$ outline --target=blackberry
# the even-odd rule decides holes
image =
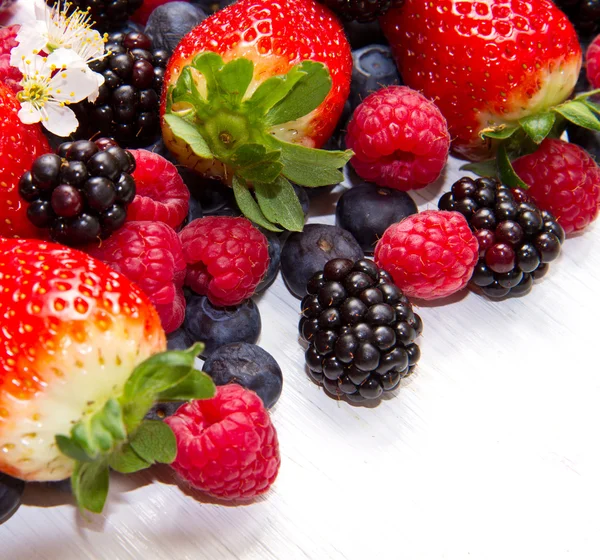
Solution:
[[[301,302],[302,316],[299,326],[300,335],[308,344],[305,359],[312,379],[323,386],[331,395],[344,396],[354,402],[377,399],[384,393],[398,387],[401,379],[411,374],[420,357],[420,349],[413,341],[421,334],[423,325],[419,316],[414,313],[407,297],[396,287],[388,273],[378,268],[372,261],[365,259],[354,261],[337,257],[327,262],[323,270],[314,274],[306,285],[308,293]]]
[[[19,183],[19,193],[28,205],[27,212],[28,219],[37,227],[49,230],[53,240],[66,245],[82,245],[108,236],[124,224],[126,217],[126,208],[135,198],[135,181],[131,175],[135,168],[135,159],[131,153],[119,147],[113,139],[102,138],[94,142],[83,140],[63,143],[58,147],[57,154],[46,154],[39,157],[33,162],[31,169],[22,176]]]
[[[565,13],[573,24],[578,33],[584,37],[591,37],[600,31],[600,0],[555,0],[555,4]]]
[[[70,10],[78,9],[85,12],[88,8],[95,28],[102,32],[121,28],[126,25],[130,16],[143,5],[143,0],[70,0]],[[45,0],[48,5],[53,6],[57,0]]]
[[[88,109],[88,133],[90,138],[95,131],[114,138],[125,147],[145,146],[155,141],[160,136],[159,105],[165,69],[169,56],[164,49],[152,49],[151,40],[144,34],[137,32],[122,33],[114,32],[109,35],[106,50],[109,54],[104,58],[90,64],[91,69],[103,75],[106,82],[100,87],[98,98]]]
[[[533,287],[533,281],[545,275],[549,263],[558,257],[565,235],[564,230],[550,213],[539,209],[521,189],[512,189],[499,183],[496,179],[485,177],[475,180],[465,177],[454,183],[450,191],[440,198],[438,205],[441,210],[458,211],[464,215],[479,242],[479,260],[469,284],[479,289],[490,298],[525,295]]]
[[[362,23],[374,21],[380,16],[386,13],[392,6],[400,4],[402,0],[318,0],[324,4],[346,21],[357,21]]]

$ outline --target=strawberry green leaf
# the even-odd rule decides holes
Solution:
[[[266,148],[259,144],[244,144],[237,149],[228,162],[235,170],[236,174],[241,177],[250,182],[260,181],[261,182],[270,182],[275,180],[280,174],[284,166],[278,161],[280,157],[280,151],[275,151],[267,152]]]
[[[196,103],[202,103],[202,98],[196,86],[192,76],[190,67],[186,66],[182,71],[174,87],[171,92],[172,99],[179,102],[183,100],[186,100],[193,104]]]
[[[343,174],[340,169],[354,156],[352,150],[342,151],[328,151],[309,148],[301,145],[284,142],[271,136],[265,140],[274,148],[281,149],[281,161],[283,165],[283,175],[296,184],[308,187],[326,186],[340,183],[343,179]]]
[[[251,60],[244,58],[237,58],[223,66],[216,76],[220,90],[220,96],[227,98],[231,107],[239,107],[246,92],[252,80],[254,68],[254,64]]]
[[[196,399],[205,399],[212,398],[215,393],[215,387],[213,381],[206,373],[196,370],[192,370],[180,383],[158,394],[156,400],[160,402],[171,401],[188,401]]]
[[[554,107],[553,110],[563,116],[564,118],[580,127],[596,131],[600,131],[600,122],[597,115],[583,102],[579,101],[571,101]]]
[[[154,463],[156,462],[169,464],[174,461],[177,453],[177,445],[175,435],[169,426],[161,421],[149,420],[143,421],[131,437],[129,443],[131,447],[141,458],[149,463]]]
[[[304,214],[297,196],[292,186],[286,178],[280,177],[272,183],[254,183],[254,189],[259,206],[262,211],[268,220],[280,224],[286,229],[292,231],[302,231],[304,224]]]
[[[247,112],[263,115],[275,105],[285,98],[298,81],[308,74],[302,70],[301,65],[296,65],[285,75],[274,76],[266,80],[257,88],[252,97],[244,102],[244,107]]]
[[[115,439],[122,440],[126,439],[127,435],[123,420],[122,409],[117,399],[109,399],[104,406],[102,412],[98,417],[103,425]]]
[[[260,226],[261,226],[270,231],[281,232],[282,230],[266,218],[257,203],[244,180],[240,177],[234,176],[232,182],[235,199],[238,206],[244,215],[253,222]]]
[[[77,443],[67,436],[61,435],[55,436],[55,440],[61,453],[79,462],[90,462],[94,460],[93,458],[89,456],[85,450]]]
[[[528,185],[522,181],[515,171],[513,167],[507,152],[506,146],[503,142],[499,147],[497,154],[498,174],[499,178],[504,185],[511,187],[519,187],[524,189],[528,189]]]
[[[196,55],[192,62],[192,66],[202,74],[206,80],[207,92],[207,98],[209,102],[216,98],[218,98],[220,94],[220,87],[217,75],[224,65],[222,57],[215,53],[208,51]]]
[[[519,120],[519,124],[525,132],[536,144],[540,144],[548,135],[551,131],[556,121],[556,114],[552,112],[546,112],[532,115]]]
[[[301,70],[306,73],[295,85],[287,95],[266,114],[265,121],[266,126],[272,126],[293,121],[308,114],[319,106],[327,96],[331,88],[332,82],[328,69],[321,63],[306,61],[299,65]]]
[[[594,90],[583,92],[577,95],[572,99],[576,101],[587,99],[592,96],[594,96],[600,94],[600,89],[594,89]]]
[[[503,140],[509,138],[518,130],[519,130],[519,126],[515,125],[503,125],[505,124],[494,127],[488,128],[482,130],[480,134],[483,137],[499,140]]]
[[[496,159],[470,163],[462,165],[460,168],[461,171],[468,171],[473,173],[481,177],[496,177],[498,169]]]
[[[191,150],[199,157],[208,159],[213,157],[210,148],[196,127],[182,118],[172,113],[164,115],[164,119],[171,129],[175,137],[189,145]]]
[[[80,508],[96,513],[101,513],[107,498],[109,485],[109,469],[107,459],[102,460],[90,463],[77,463],[71,478],[72,490],[77,503]]]
[[[589,101],[584,101],[584,103],[589,109],[595,113],[600,114],[600,105],[596,103]]]
[[[129,474],[143,470],[151,466],[151,464],[140,457],[133,449],[130,444],[127,443],[110,455],[109,460],[109,467],[116,471],[125,474]]]

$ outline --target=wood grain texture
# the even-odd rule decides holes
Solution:
[[[298,341],[299,301],[289,294],[281,278],[257,301],[264,322],[260,345],[275,356],[285,375],[284,393],[272,412],[282,449],[282,470],[271,493],[251,505],[235,507],[211,503],[177,483],[167,467],[129,477],[115,476],[105,514],[86,519],[79,516],[67,494],[29,485],[25,493],[25,505],[0,531],[0,560],[155,560],[406,559],[595,559],[600,557],[600,455],[597,432],[600,425],[600,368],[598,364],[598,318],[600,314],[600,227],[596,223],[583,234],[566,241],[563,254],[544,280],[525,298],[493,303],[467,291],[462,298],[418,309],[425,323],[421,361],[415,373],[394,396],[373,407],[358,407],[333,400],[307,378],[303,365],[303,350]],[[434,208],[440,193],[462,174],[453,160],[440,182],[414,195],[421,209]],[[311,222],[330,223],[339,189],[313,204]]]

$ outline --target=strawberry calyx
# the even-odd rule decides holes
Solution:
[[[593,102],[590,97],[600,94],[600,88],[588,92],[584,92],[569,100],[555,106],[550,107],[546,110],[523,118],[513,123],[490,127],[482,130],[480,134],[482,138],[495,143],[497,149],[495,158],[479,162],[471,163],[461,166],[462,170],[470,171],[480,176],[497,176],[505,185],[515,188],[527,189],[528,185],[516,173],[511,162],[518,157],[535,152],[546,137],[559,138],[566,128],[568,122],[589,130],[600,131],[600,104]]]
[[[165,122],[175,137],[184,142],[195,155],[207,161],[216,160],[225,166],[224,179],[232,185],[238,206],[249,219],[271,231],[279,231],[283,228],[294,231],[302,231],[304,216],[291,182],[307,187],[316,187],[339,183],[343,178],[341,169],[353,155],[351,151],[325,151],[286,141],[277,137],[277,132],[283,125],[295,122],[318,108],[328,95],[333,82],[325,65],[308,60],[294,66],[286,74],[273,76],[265,80],[249,95],[248,91],[254,76],[254,62],[245,58],[238,58],[227,63],[217,53],[203,52],[195,56],[191,64],[184,67],[176,83],[167,91]]]
[[[163,422],[143,419],[147,412],[157,402],[180,401],[211,398],[216,390],[209,376],[194,367],[195,357],[202,352],[205,345],[198,343],[184,351],[169,351],[155,354],[137,366],[125,384],[122,395],[118,399],[112,398],[105,402],[101,409],[74,425],[69,435],[56,435],[56,443],[61,452],[75,461],[75,465],[71,480],[74,495],[79,507],[94,513],[101,513],[107,498],[109,483],[109,468],[127,474],[147,468],[156,463],[172,464],[176,456],[176,439],[170,427]]]

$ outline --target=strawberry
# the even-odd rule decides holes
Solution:
[[[20,178],[31,166],[33,162],[38,156],[51,151],[48,143],[39,124],[29,125],[23,124],[18,117],[20,105],[15,95],[11,89],[0,81],[0,121],[2,125],[2,134],[0,134],[0,236],[9,237],[44,237],[44,232],[33,226],[26,216],[27,206],[18,194],[18,183]]]
[[[326,152],[318,150],[333,132],[349,92],[352,65],[350,48],[340,23],[328,9],[312,0],[240,0],[205,20],[182,39],[171,58],[166,71],[161,111],[164,141],[183,164],[209,177],[222,179],[233,186],[238,204],[247,217],[266,228],[277,231],[278,225],[295,230],[303,229],[303,214],[289,181],[311,187],[337,183],[342,180],[340,169],[351,156],[351,152]],[[254,196],[247,189],[253,186]]]
[[[75,495],[80,505],[92,511],[101,511],[106,496],[109,466],[121,472],[132,472],[156,462],[172,462],[176,446],[173,434],[142,419],[155,400],[178,400],[212,395],[214,388],[206,376],[192,369],[198,347],[186,352],[165,352],[166,340],[158,314],[142,291],[134,284],[104,264],[81,252],[63,246],[36,240],[0,239],[0,291],[4,294],[0,302],[3,324],[0,333],[0,472],[26,480],[38,481],[61,480],[71,475]],[[158,449],[146,446],[148,435],[155,437]]]
[[[405,84],[421,92],[437,104],[448,122],[455,152],[469,159],[484,159],[493,153],[494,143],[480,136],[485,130],[496,129],[493,138],[504,138],[516,130],[518,124],[540,144],[540,129],[547,135],[556,121],[556,113],[547,111],[569,97],[577,81],[582,61],[582,55],[575,30],[564,14],[549,0],[510,1],[504,0],[437,0],[433,2],[418,0],[406,0],[400,7],[390,9],[381,19],[382,28],[390,43]],[[569,109],[557,111],[568,119]],[[526,120],[533,116],[542,116],[533,123]]]

